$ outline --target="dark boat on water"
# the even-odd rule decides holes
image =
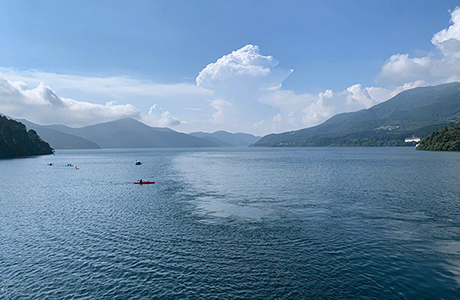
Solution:
[[[153,184],[156,182],[152,181],[143,181],[142,180],[134,182],[134,184]]]

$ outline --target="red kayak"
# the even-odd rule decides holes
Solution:
[[[156,182],[150,181],[137,181],[133,183],[137,184],[153,184]]]

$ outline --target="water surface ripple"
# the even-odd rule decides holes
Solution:
[[[460,186],[460,157],[458,153],[421,152],[405,148],[215,149],[66,150],[50,156],[0,161],[0,299],[407,299],[460,299]],[[134,180],[156,180],[154,185],[133,185]],[[66,166],[69,162],[78,166],[79,170]],[[137,159],[144,163],[140,166],[133,165]]]

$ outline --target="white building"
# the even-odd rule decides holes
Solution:
[[[412,137],[408,138],[405,139],[405,142],[420,142],[421,140],[421,138],[420,137],[416,137],[414,134]]]

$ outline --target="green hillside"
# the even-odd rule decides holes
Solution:
[[[441,129],[437,129],[418,145],[416,149],[418,150],[441,151],[460,151],[460,122],[456,124],[458,125],[450,124]]]
[[[25,125],[19,122],[7,118],[3,116],[0,116],[0,158],[9,158],[22,157],[36,155],[52,154],[53,150],[48,143],[42,140],[34,130],[27,131]]]
[[[300,130],[278,134],[272,134],[265,136],[252,146],[282,147],[335,146],[407,146],[403,139],[410,136],[415,135],[425,138],[437,128],[441,128],[451,123],[460,121],[460,83],[457,82],[435,86],[417,88],[402,92],[389,100],[369,108],[355,112],[339,114],[334,116],[325,122],[317,126]]]

